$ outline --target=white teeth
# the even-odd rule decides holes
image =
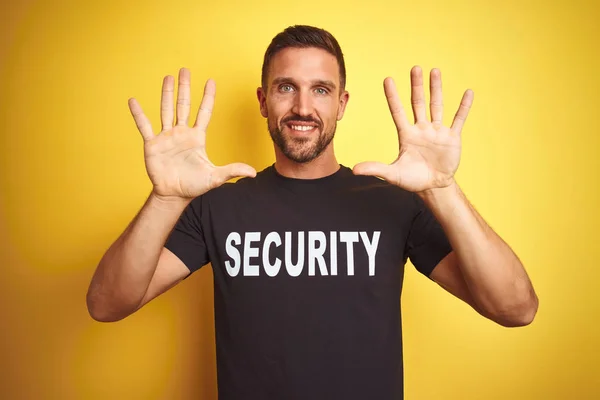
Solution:
[[[300,126],[292,125],[291,128],[295,130],[302,131],[306,131],[311,130],[315,127],[311,126]]]

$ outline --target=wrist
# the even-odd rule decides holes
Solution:
[[[430,204],[436,202],[443,201],[449,199],[458,194],[459,188],[457,183],[453,177],[452,177],[445,186],[438,187],[426,189],[422,191],[416,193],[426,204]]]
[[[156,208],[161,210],[177,212],[181,213],[190,203],[193,199],[189,198],[185,198],[177,196],[167,196],[157,193],[153,190],[149,196],[148,202],[151,207]]]

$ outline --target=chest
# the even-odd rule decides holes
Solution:
[[[285,192],[266,195],[241,196],[228,203],[211,204],[204,219],[206,223],[203,229],[215,273],[222,273],[225,279],[252,279],[312,281],[325,280],[376,282],[378,278],[387,279],[398,277],[398,270],[404,263],[404,248],[410,225],[410,217],[403,214],[401,208],[377,199],[349,193],[331,193],[326,196],[303,196]]]

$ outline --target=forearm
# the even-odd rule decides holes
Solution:
[[[436,189],[421,193],[421,197],[441,224],[457,256],[459,267],[476,307],[491,318],[504,325],[521,325],[531,320],[537,309],[537,298],[523,265],[509,246],[489,226],[470,203],[455,181],[453,184],[443,189]]]
[[[157,266],[159,257],[170,232],[188,203],[181,201],[165,201],[151,194],[139,212],[119,237],[110,247],[101,259],[93,276],[87,295],[87,305],[91,316],[98,320],[109,321],[121,319],[135,311],[143,299]]]

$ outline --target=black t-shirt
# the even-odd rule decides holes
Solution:
[[[228,183],[193,200],[181,217],[165,245],[193,272],[210,262],[213,268],[218,390],[220,400],[276,399],[281,400],[358,399],[397,400],[403,398],[403,375],[400,300],[405,263],[408,258],[426,277],[451,249],[443,230],[418,196],[374,177],[356,176],[345,165],[332,175],[320,179],[305,180],[282,177],[272,165],[251,178]]]

